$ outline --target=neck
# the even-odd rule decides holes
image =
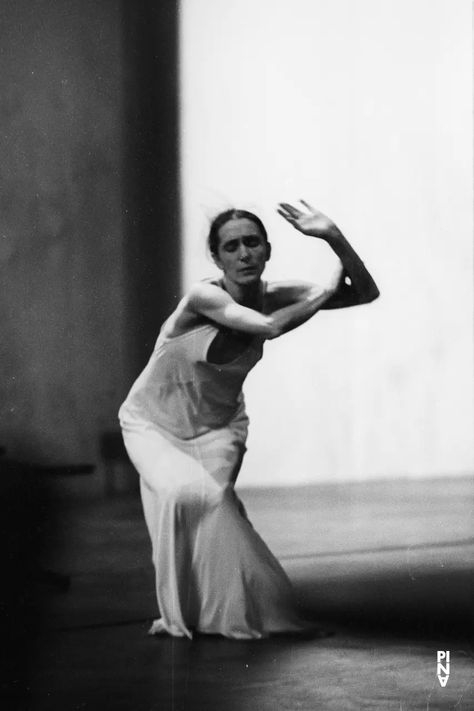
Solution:
[[[246,285],[237,284],[229,279],[224,275],[222,282],[225,289],[236,302],[247,307],[257,309],[260,303],[261,289],[262,282],[260,279],[256,282]]]

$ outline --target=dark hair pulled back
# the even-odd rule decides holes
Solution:
[[[212,255],[217,255],[219,244],[219,229],[230,220],[239,219],[247,219],[255,224],[259,229],[266,243],[268,242],[268,238],[266,230],[260,218],[253,213],[246,210],[232,208],[223,212],[218,214],[212,221],[208,237],[208,246]]]

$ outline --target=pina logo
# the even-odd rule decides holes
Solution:
[[[450,672],[450,651],[437,651],[437,675],[439,682],[442,687],[446,687],[448,680]]]

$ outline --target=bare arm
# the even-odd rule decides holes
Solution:
[[[301,201],[309,212],[305,212],[287,203],[281,203],[277,212],[298,230],[304,234],[322,239],[331,247],[340,260],[342,266],[339,284],[335,292],[325,303],[321,308],[326,309],[338,308],[368,303],[376,299],[379,295],[379,291],[372,277],[356,252],[335,224],[326,216],[305,202]]]
[[[227,328],[262,336],[268,339],[272,339],[277,337],[307,320],[317,312],[321,307],[335,292],[339,278],[336,279],[324,289],[315,285],[305,289],[296,302],[277,309],[270,314],[266,315],[237,303],[229,294],[216,285],[200,282],[193,287],[186,298],[184,308],[189,312],[206,317]]]
[[[333,233],[327,241],[339,258],[343,266],[343,274],[338,288],[331,298],[327,301],[323,308],[328,309],[341,308],[369,303],[377,299],[380,293],[375,282],[359,256],[335,225]]]
[[[277,337],[302,324],[323,308],[336,308],[369,302],[378,297],[379,293],[377,286],[358,255],[333,222],[320,212],[301,200],[308,212],[304,212],[286,203],[281,203],[278,212],[299,231],[304,234],[322,239],[328,243],[339,258],[339,265],[325,286],[296,282],[274,286],[273,307],[268,315],[237,303],[229,294],[215,284],[201,282],[195,285],[184,299],[178,320],[188,320],[203,316],[227,328],[272,339]],[[350,278],[350,285],[344,282],[345,276]]]

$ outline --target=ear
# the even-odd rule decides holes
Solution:
[[[268,261],[270,259],[271,255],[272,247],[271,249],[271,245],[267,240],[266,245],[266,261]]]

